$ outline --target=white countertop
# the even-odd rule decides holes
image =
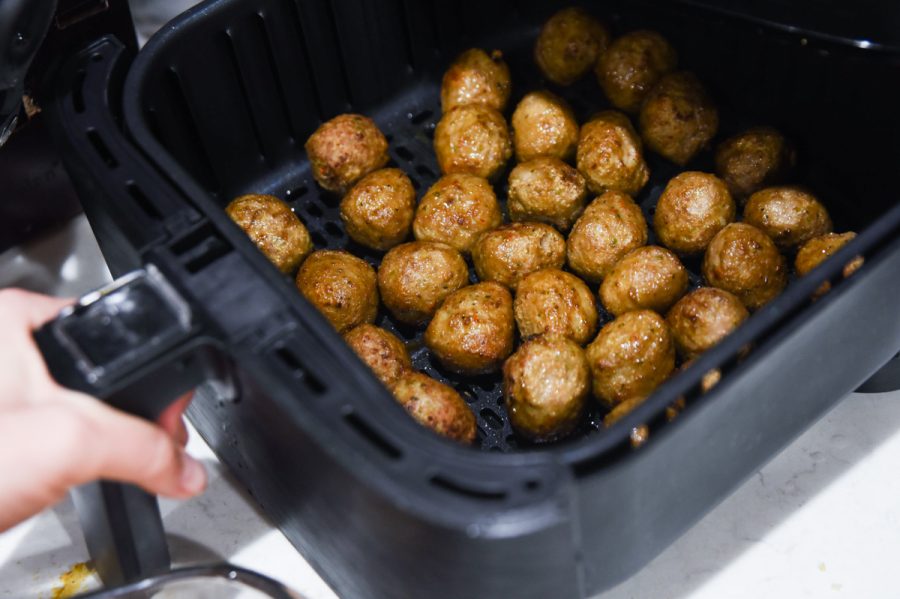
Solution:
[[[900,596],[894,575],[900,548],[900,481],[895,475],[900,464],[900,392],[874,395],[852,394],[634,577],[597,599],[656,598],[729,599],[768,597],[814,597],[875,598]],[[189,451],[206,461],[211,482],[205,495],[185,502],[161,501],[162,509],[174,559],[179,563],[227,561],[273,576],[310,599],[329,599],[336,596],[221,468],[208,447],[193,431]],[[0,597],[50,597],[61,575],[75,564],[88,558],[71,503],[66,501],[0,536]],[[73,296],[102,284],[109,275],[96,264],[99,255],[84,219],[78,219],[53,239],[0,255],[0,286],[17,284]],[[59,252],[60,243],[69,253]]]

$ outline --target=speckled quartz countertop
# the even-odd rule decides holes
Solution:
[[[900,392],[874,395],[852,394],[639,573],[597,599],[656,598],[715,599],[773,597],[831,597],[864,598],[897,597],[895,570],[900,548],[900,477],[895,476],[900,462]],[[205,495],[186,502],[162,501],[162,510],[174,559],[180,563],[227,561],[273,576],[309,599],[335,598],[334,594],[223,470],[208,447],[194,432],[188,449],[206,462],[211,482]],[[51,597],[62,576],[88,557],[71,503],[66,501],[0,536],[0,597]],[[80,219],[51,239],[0,255],[0,286],[17,285],[74,296],[109,280],[87,223]],[[86,578],[82,590],[96,586],[95,577]]]

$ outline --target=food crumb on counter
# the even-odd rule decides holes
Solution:
[[[94,574],[94,569],[86,562],[80,562],[73,565],[64,573],[59,577],[60,585],[53,588],[51,598],[54,599],[67,599],[74,596],[81,591],[89,577]]]

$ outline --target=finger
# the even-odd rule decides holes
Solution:
[[[193,392],[189,392],[176,400],[164,410],[156,422],[177,441],[177,436],[184,427],[182,418],[185,410],[193,397]],[[186,430],[184,430],[185,437],[186,442]]]
[[[73,303],[73,298],[58,298],[17,289],[5,289],[0,292],[0,305],[4,311],[13,311],[20,316],[29,329],[36,329],[53,318],[65,307]]]

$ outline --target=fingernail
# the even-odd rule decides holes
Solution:
[[[182,469],[180,480],[181,489],[191,495],[195,495],[203,491],[206,485],[206,473],[202,464],[198,461],[186,454],[183,454]]]

